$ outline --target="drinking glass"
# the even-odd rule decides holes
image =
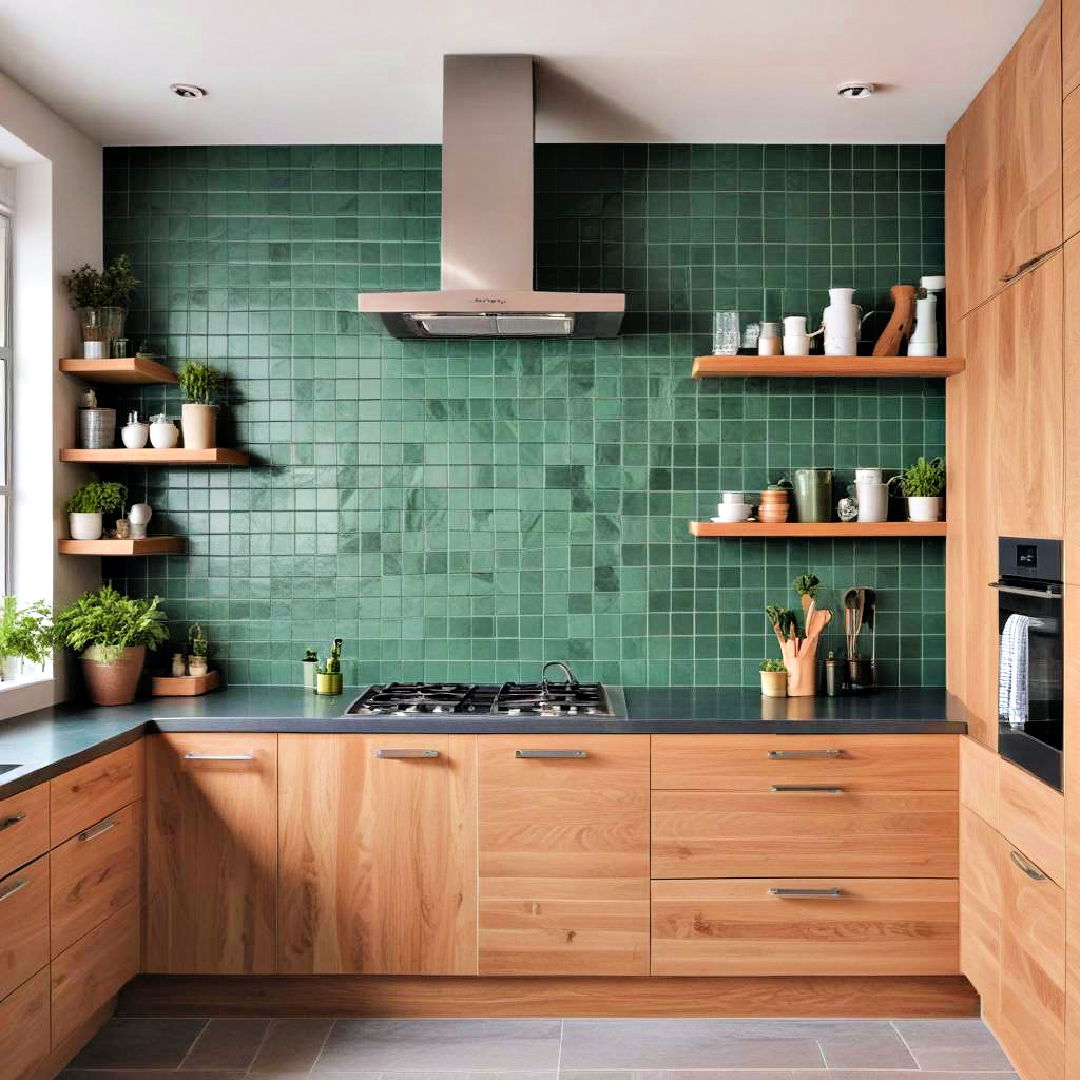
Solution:
[[[714,355],[737,355],[740,343],[740,320],[738,311],[719,311],[714,313],[714,326],[713,349]]]

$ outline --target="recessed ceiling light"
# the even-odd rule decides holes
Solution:
[[[860,99],[870,97],[875,91],[876,87],[874,83],[868,82],[853,81],[840,84],[836,87],[837,95],[844,98],[855,99]]]
[[[183,98],[202,98],[208,95],[208,91],[198,85],[187,83],[175,83],[170,85],[170,91],[177,96]]]

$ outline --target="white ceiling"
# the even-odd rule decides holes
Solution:
[[[171,144],[439,142],[442,54],[453,52],[526,52],[541,57],[538,138],[543,141],[939,142],[1039,6],[1037,0],[329,0],[0,0],[0,68],[103,144]],[[875,81],[884,88],[872,99],[852,102],[834,97],[835,84],[854,79]],[[166,88],[174,81],[196,82],[211,91],[201,102],[177,99]]]

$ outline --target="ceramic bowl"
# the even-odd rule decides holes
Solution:
[[[743,503],[722,503],[717,505],[717,514],[713,521],[719,523],[734,523],[744,521],[748,519],[753,508],[751,504]]]

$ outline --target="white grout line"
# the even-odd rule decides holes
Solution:
[[[561,1075],[561,1067],[565,1019],[560,1019],[559,1038],[559,1043],[557,1061],[555,1075],[557,1080]]]
[[[190,1056],[195,1047],[205,1033],[208,1029],[211,1022],[211,1018],[207,1018],[198,1033],[192,1041],[183,1057],[176,1067],[177,1072],[183,1068],[184,1064]]]
[[[339,1021],[338,1018],[331,1018],[325,1035],[317,1051],[307,1072],[309,1076],[323,1054],[331,1034],[334,1028]]]
[[[258,1043],[246,1069],[244,1071],[244,1075],[247,1076],[253,1067],[266,1042],[273,1023],[273,1018],[267,1018],[267,1022],[262,1036]]]

